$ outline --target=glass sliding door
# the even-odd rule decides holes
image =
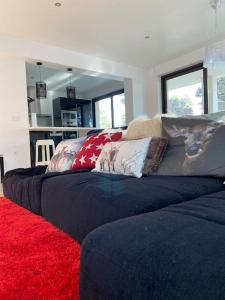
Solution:
[[[111,98],[106,98],[95,102],[95,105],[96,123],[97,128],[101,128],[103,129],[112,127],[112,117],[111,102]]]
[[[93,110],[94,112],[93,117],[94,124],[97,128],[104,129],[111,128],[122,127],[126,125],[126,110],[125,99],[124,90],[120,90],[98,98],[93,99]]]
[[[126,125],[125,107],[125,97],[124,93],[121,94],[113,96],[113,118],[113,127],[122,127]]]

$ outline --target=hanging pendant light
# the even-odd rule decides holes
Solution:
[[[36,81],[36,98],[39,99],[43,99],[47,98],[47,90],[46,83],[42,81],[41,76],[41,70],[42,62],[37,62],[37,66],[39,67],[39,73],[40,79],[37,83]]]
[[[219,67],[225,67],[225,41],[221,41],[223,42],[217,42],[213,43],[205,48],[204,61],[204,67],[210,70],[213,70]],[[210,0],[210,5],[213,10],[214,10],[215,14],[215,36],[216,36],[218,25],[218,20],[217,22],[218,16],[218,10],[221,6],[225,4],[225,0]]]
[[[71,81],[72,75],[72,68],[68,68],[67,71],[71,73],[70,76],[70,85],[66,87],[67,93],[67,98],[72,99],[76,99],[76,89],[73,85],[72,87]]]

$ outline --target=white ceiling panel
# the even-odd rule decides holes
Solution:
[[[210,42],[214,29],[214,15],[208,0],[108,0],[61,0],[62,6],[58,7],[54,6],[55,1],[49,0],[0,0],[1,7],[0,12],[0,33],[21,37],[70,49],[80,52],[145,68],[163,62],[204,46]],[[219,28],[217,34],[217,39],[225,38],[225,5],[221,10],[219,18]],[[143,38],[149,34],[151,39]]]

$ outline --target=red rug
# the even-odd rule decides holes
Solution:
[[[78,299],[78,283],[80,255],[80,246],[64,233],[39,217],[20,207],[6,199],[0,197],[0,299],[9,300],[73,300]]]

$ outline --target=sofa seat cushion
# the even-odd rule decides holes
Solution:
[[[165,208],[158,211],[117,221],[98,228],[87,236],[82,247],[80,282],[80,300],[110,299],[114,300],[118,299],[123,300],[133,299],[152,300],[210,300],[214,299],[221,300],[225,299],[225,268],[224,264],[225,258],[225,191],[222,192]]]
[[[5,196],[9,199],[13,201],[23,207],[32,211],[37,214],[41,215],[40,200],[42,182],[45,178],[50,176],[45,174],[46,166],[41,166],[39,167],[22,169],[17,169],[7,172],[3,180],[3,191]]]
[[[176,177],[156,176],[144,177],[140,179],[121,175],[114,175],[94,173],[82,173],[80,174],[69,174],[62,177],[53,177],[43,182],[42,191],[42,212],[44,217],[58,227],[62,229],[69,234],[76,240],[81,242],[90,231],[106,223],[127,217],[156,210],[169,205],[189,200],[197,197],[224,189],[223,181],[221,179],[209,178]]]
[[[17,169],[7,172],[3,180],[3,191],[5,196],[9,199],[23,207],[35,213],[35,214],[42,215],[41,204],[41,199],[42,185],[44,181],[52,177],[59,176],[61,177],[66,174],[70,173],[74,173],[74,171],[56,172],[49,173],[45,174],[46,166],[40,166],[38,167],[22,169]],[[82,171],[76,171],[79,172],[84,172]]]

